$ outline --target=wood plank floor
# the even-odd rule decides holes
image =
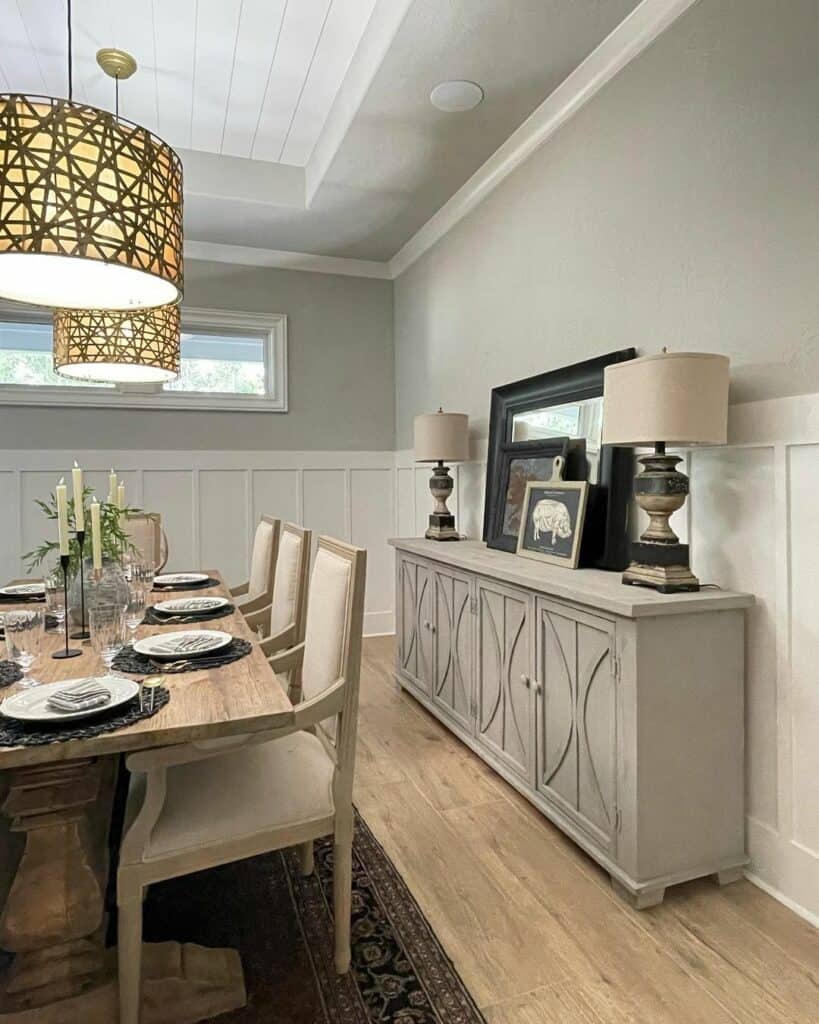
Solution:
[[[611,893],[608,876],[401,689],[393,680],[394,640],[375,637],[365,642],[355,799],[359,809],[398,867],[490,1024],[804,1024],[819,1023],[819,932],[746,880],[722,889],[707,879],[669,889],[662,907],[634,912]]]

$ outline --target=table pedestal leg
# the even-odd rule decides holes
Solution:
[[[111,1024],[118,1019],[116,951],[104,949],[105,917],[104,899],[108,872],[107,840],[110,821],[117,759],[104,757],[10,771],[8,792],[2,811],[11,821],[11,830],[25,833],[25,847],[0,918],[0,946],[16,956],[0,983],[0,1024]],[[247,1003],[241,965],[237,951],[160,942],[143,948],[143,1024],[189,1024]]]

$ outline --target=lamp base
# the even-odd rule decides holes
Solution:
[[[430,490],[435,501],[435,510],[429,515],[429,526],[425,534],[426,539],[441,541],[456,541],[461,539],[455,527],[455,517],[448,510],[446,502],[453,489],[453,481],[449,474],[449,468],[439,461],[432,471],[430,482]]]
[[[689,548],[687,544],[678,543],[656,543],[641,541],[632,543],[631,548],[632,561],[622,578],[623,583],[654,588],[663,593],[699,591],[700,587],[699,580],[691,571],[689,565]]]
[[[433,513],[429,515],[429,526],[424,536],[428,539],[440,541],[456,541],[461,539],[455,527],[455,519],[453,514],[447,514]]]
[[[680,457],[666,454],[664,443],[657,443],[655,453],[641,457],[642,472],[635,478],[635,496],[637,503],[649,516],[649,525],[639,540],[631,545],[632,562],[621,578],[624,584],[648,587],[663,593],[691,592],[700,590],[699,581],[689,568],[689,546],[681,543],[669,524],[670,515],[683,506],[689,489],[689,479],[675,468]]]

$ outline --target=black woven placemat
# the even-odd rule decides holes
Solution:
[[[193,583],[189,582],[178,584],[163,584],[159,585],[155,584],[153,587],[153,592],[182,592],[205,589],[219,585],[220,581],[209,576],[206,580]]]
[[[45,594],[39,596],[9,595],[0,595],[0,604],[22,605],[27,604],[41,604],[45,603]]]
[[[166,613],[159,611],[152,607],[147,609],[142,624],[163,626],[168,625],[183,625],[196,622],[203,622],[230,616],[235,610],[235,605],[227,604],[211,610],[196,613],[194,612]]]
[[[159,686],[153,689],[153,706],[140,707],[139,697],[135,697],[125,705],[121,705],[111,713],[101,712],[98,717],[55,726],[52,722],[42,724],[24,723],[9,719],[0,719],[0,746],[35,745],[81,739],[87,739],[125,727],[143,719],[152,717],[170,701],[170,694],[167,688]]]
[[[252,652],[253,646],[250,642],[239,638],[233,638],[229,646],[212,655],[188,659],[182,658],[178,659],[180,663],[173,667],[175,663],[171,661],[155,661],[134,651],[131,646],[124,647],[116,657],[113,663],[113,668],[118,671],[136,675],[157,674],[174,674],[184,672],[193,672],[228,665],[245,657]]]
[[[16,682],[22,678],[22,672],[16,663],[9,661],[0,661],[0,688],[6,687]]]

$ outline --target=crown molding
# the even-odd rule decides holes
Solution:
[[[186,240],[184,244],[185,259],[210,261],[251,266],[380,279],[390,279],[389,263],[288,251],[272,250],[202,241]]]
[[[389,261],[390,278],[397,278],[479,204],[621,70],[641,53],[697,0],[643,0],[549,96],[472,176],[418,231]]]

